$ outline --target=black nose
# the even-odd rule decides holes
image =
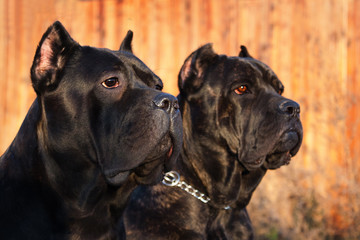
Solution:
[[[172,95],[164,93],[161,93],[155,97],[153,101],[155,105],[156,106],[161,109],[162,109],[167,112],[170,113],[174,110],[175,110],[179,109],[179,105],[177,99],[177,98]]]
[[[300,112],[300,105],[297,103],[291,100],[286,99],[286,100],[282,102],[279,104],[279,108],[281,112],[288,115],[292,117],[298,116]]]

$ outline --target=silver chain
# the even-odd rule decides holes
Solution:
[[[166,173],[162,181],[163,184],[167,186],[175,186],[180,188],[193,196],[204,203],[206,203],[210,201],[210,198],[193,187],[185,182],[180,180],[180,175],[178,172],[174,171],[171,171]]]

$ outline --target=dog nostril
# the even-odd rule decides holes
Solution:
[[[155,100],[154,103],[158,108],[165,109],[167,110],[169,108],[170,104],[170,103],[169,99],[165,98],[161,98],[163,99]]]
[[[300,112],[300,108],[299,104],[295,102],[290,100],[287,100],[283,102],[279,105],[280,110],[284,113],[290,116],[295,116],[299,114]]]
[[[163,99],[161,106],[158,107],[162,108],[166,110],[169,109],[170,105],[170,100],[168,99]]]
[[[287,113],[291,114],[290,115],[294,114],[295,110],[294,111],[294,107],[288,107],[287,109]]]
[[[178,110],[180,107],[178,101],[176,100],[173,104],[174,109]]]
[[[167,94],[163,94],[156,96],[153,102],[157,107],[166,111],[167,112],[171,112],[172,109],[178,110],[179,109],[179,105],[177,100],[174,96]]]

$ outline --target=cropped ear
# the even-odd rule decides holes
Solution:
[[[239,57],[245,57],[252,58],[252,57],[248,52],[247,48],[244,46],[242,45],[240,46],[241,50],[239,54]]]
[[[127,34],[121,44],[119,51],[126,51],[132,53],[133,53],[132,49],[132,45],[133,33],[131,30],[128,30]]]
[[[72,39],[66,30],[61,23],[57,21],[50,26],[44,34],[37,48],[31,69],[31,77],[33,86],[35,90],[38,94],[46,90],[51,90],[56,88],[58,84],[59,79],[59,75],[63,69],[67,60],[68,60],[72,51],[75,47],[80,45]]]
[[[178,86],[181,94],[191,93],[195,92],[202,86],[204,79],[204,73],[209,66],[213,63],[218,55],[213,51],[212,44],[209,43],[201,47],[195,51],[185,60],[183,65],[179,73],[178,78]]]

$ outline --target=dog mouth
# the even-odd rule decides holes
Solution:
[[[165,143],[160,144],[158,148],[154,150],[153,154],[148,157],[143,163],[133,170],[136,176],[136,179],[139,184],[143,184],[150,185],[155,184],[160,181],[163,177],[168,165],[172,158],[177,157],[174,153],[175,144],[173,138],[169,137],[170,140]]]
[[[131,173],[135,173],[137,182],[140,184],[154,184],[158,182],[162,179],[164,173],[164,169],[167,162],[173,157],[174,149],[174,144],[173,140],[167,140],[166,143],[162,142],[140,165],[134,168],[128,169],[109,170],[105,172],[106,179],[108,183],[112,185],[117,186],[126,181]],[[171,139],[170,137],[167,139]]]
[[[133,175],[138,184],[142,184],[151,185],[160,182],[166,172],[171,170],[179,155],[182,147],[182,122],[180,114],[177,114],[171,119],[169,128],[163,133],[164,135],[158,138],[157,143],[153,142],[149,144],[151,147],[144,146],[144,152],[141,158],[134,160],[138,164],[129,164],[127,168],[113,168],[104,171],[105,178],[108,183],[115,186],[119,186],[126,181],[129,176]],[[141,149],[136,149],[136,152],[141,153]],[[133,156],[135,157],[140,155],[138,154]]]
[[[253,161],[245,163],[240,162],[246,170],[251,171],[256,169],[260,167],[263,163],[265,159],[265,157],[260,157]]]
[[[286,151],[288,152],[283,152],[275,153],[268,155],[264,164],[266,165],[266,168],[271,169],[275,169],[283,165],[289,165],[293,156],[290,152],[291,151]]]
[[[293,156],[295,156],[299,150],[302,140],[302,133],[301,129],[290,129],[283,133],[277,142],[269,153],[266,153],[243,162],[241,160],[240,162],[246,170],[250,171],[255,170],[263,166],[268,169],[275,169],[280,167],[284,165],[289,165]],[[256,154],[251,154],[249,155],[253,156]]]
[[[153,152],[135,171],[137,182],[140,184],[152,185],[157,183],[161,181],[165,173],[173,168],[182,148],[183,138],[182,126],[182,122],[180,114],[176,114],[172,120],[168,135],[164,138],[158,146]]]
[[[290,130],[286,132],[281,136],[279,141],[275,146],[275,150],[266,156],[266,161],[265,159],[264,166],[268,169],[276,169],[284,165],[289,165],[291,161],[292,157],[296,155],[300,148],[302,140],[302,135],[301,131],[290,129]]]

